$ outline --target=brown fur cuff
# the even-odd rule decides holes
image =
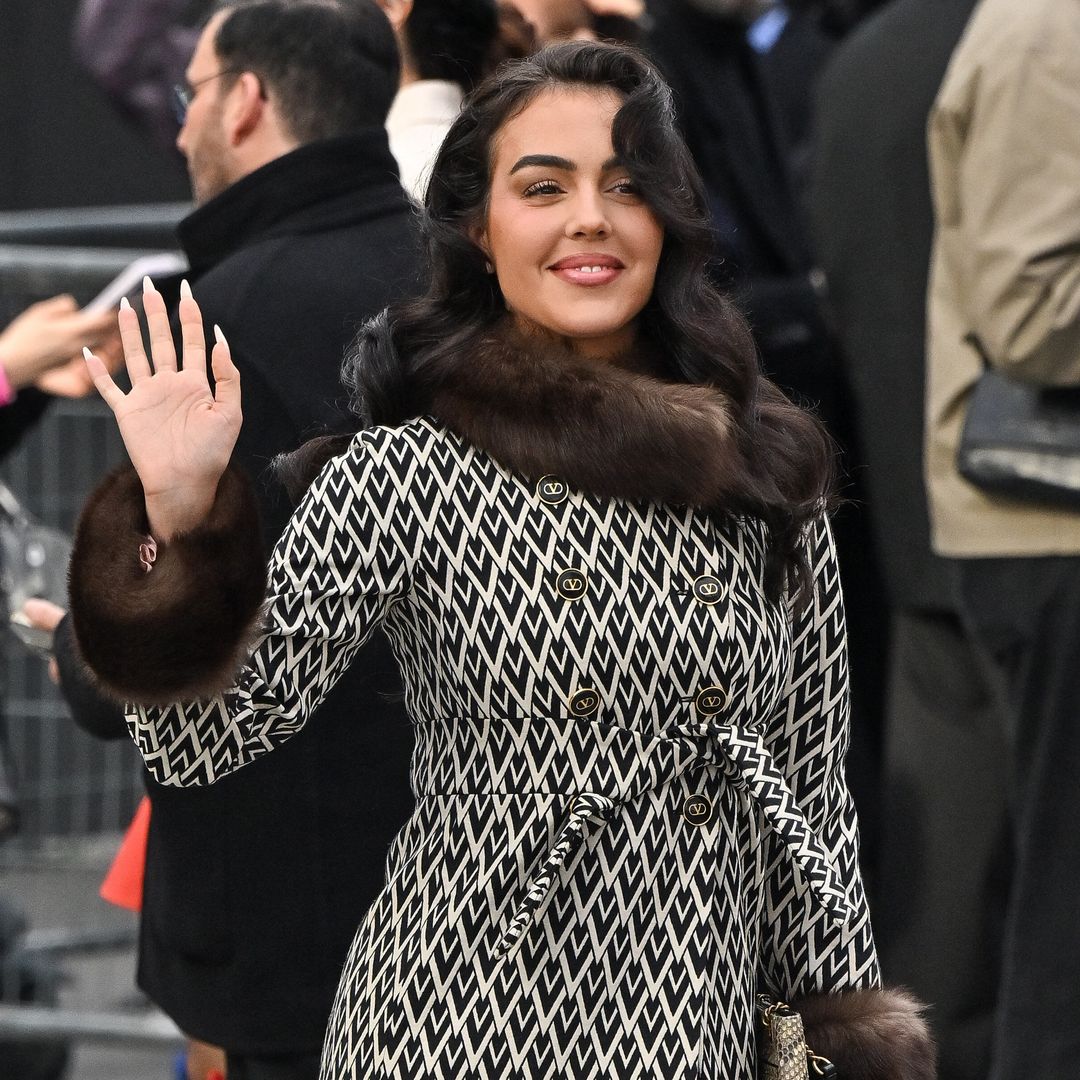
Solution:
[[[842,993],[813,995],[791,1003],[802,1017],[807,1045],[813,1052],[833,1061],[842,1080],[933,1080],[937,1075],[936,1048],[927,1023],[923,1017],[924,1005],[906,991],[892,989],[850,991]]]
[[[72,625],[78,650],[104,692],[121,700],[150,704],[209,696],[229,687],[257,629],[265,588],[265,564],[257,508],[250,484],[243,475],[230,469],[221,479],[212,511],[204,524],[159,546],[157,559],[149,573],[140,565],[139,548],[148,531],[142,486],[133,468],[126,466],[110,474],[90,497],[80,517],[69,571]]]

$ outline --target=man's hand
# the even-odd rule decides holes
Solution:
[[[186,1064],[188,1080],[225,1080],[226,1072],[225,1052],[219,1048],[190,1038],[187,1044]]]

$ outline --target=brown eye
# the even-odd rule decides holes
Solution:
[[[523,193],[524,196],[559,194],[561,190],[555,182],[548,180],[537,182],[529,186]]]

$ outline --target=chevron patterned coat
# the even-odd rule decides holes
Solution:
[[[324,1078],[715,1078],[749,1080],[755,1075],[754,994],[762,986],[785,999],[863,990],[871,1000],[880,981],[858,863],[856,818],[844,777],[848,701],[843,608],[829,527],[821,518],[805,538],[815,588],[803,605],[766,598],[764,529],[757,521],[668,503],[590,493],[560,475],[530,476],[512,467],[431,416],[363,432],[325,468],[304,499],[271,559],[261,633],[228,690],[186,705],[137,708],[129,724],[149,768],[164,784],[203,784],[253,762],[317,718],[319,702],[377,625],[386,630],[401,667],[417,739],[412,775],[418,806],[388,852],[386,887],[360,924],[345,965],[325,1044]],[[124,567],[124,583],[101,583],[100,566],[119,560],[117,534],[138,535],[142,492],[131,473],[115,478],[83,517],[73,569],[73,612],[89,663],[98,635],[153,637],[101,619],[117,591],[160,587],[164,598],[212,594],[210,605],[244,590],[197,547],[236,534],[234,479],[225,484],[203,534],[169,544],[150,575]],[[652,380],[619,373],[612,408]],[[847,1076],[906,1077],[924,1073],[852,1070]]]

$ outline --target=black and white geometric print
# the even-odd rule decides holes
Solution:
[[[684,508],[593,497],[549,476],[535,483],[510,472],[430,419],[358,435],[349,453],[326,467],[272,558],[266,632],[234,689],[217,700],[134,714],[133,731],[152,772],[166,784],[206,783],[259,757],[299,729],[376,625],[386,629],[401,665],[417,737],[412,778],[419,803],[389,852],[386,888],[362,920],[343,972],[324,1050],[323,1077],[329,1078],[715,1078],[749,1080],[754,1074],[753,995],[761,984],[780,996],[878,985],[879,977],[859,871],[855,815],[842,772],[847,735],[847,675],[840,585],[827,524],[821,522],[810,539],[816,596],[793,612],[767,601],[762,586],[765,550],[760,526]]]

